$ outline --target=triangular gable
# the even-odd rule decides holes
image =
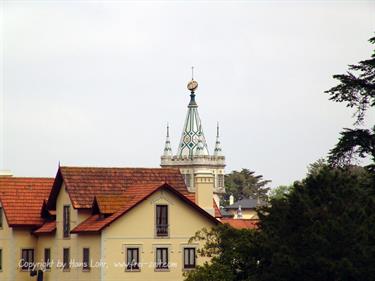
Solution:
[[[123,207],[115,213],[110,216],[106,218],[101,217],[98,213],[90,217],[72,230],[72,233],[82,233],[99,232],[112,223],[133,209],[145,200],[151,196],[155,193],[161,190],[168,190],[186,204],[215,224],[219,224],[221,222],[201,208],[191,200],[178,191],[170,185],[167,182],[159,186],[154,186],[154,188],[149,189],[148,192],[140,196],[134,196],[133,199],[125,203]],[[139,188],[138,186],[133,188]]]
[[[55,179],[47,204],[48,210],[55,210],[58,195],[63,183],[65,184],[66,190],[75,209],[90,209],[92,205],[95,196],[102,195],[120,195],[125,193],[129,186],[136,184],[156,184],[162,182],[169,182],[177,189],[182,192],[187,192],[187,189],[179,169],[175,168],[122,168],[80,167],[59,167]]]

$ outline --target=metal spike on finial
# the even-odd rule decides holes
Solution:
[[[217,120],[217,139],[219,136],[219,122]]]
[[[167,136],[169,139],[169,123],[167,121]]]
[[[194,66],[191,67],[192,71],[192,80],[194,80]]]

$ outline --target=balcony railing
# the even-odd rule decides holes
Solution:
[[[169,228],[168,224],[157,224],[156,227],[156,235],[159,236],[168,236],[169,232]]]

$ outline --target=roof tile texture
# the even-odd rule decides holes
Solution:
[[[242,219],[223,218],[221,220],[222,223],[227,223],[233,227],[233,228],[240,229],[257,229],[258,227],[259,220],[243,219]]]
[[[46,234],[54,232],[56,229],[56,221],[47,221],[49,222],[45,222],[41,227],[34,231],[34,234],[38,234],[36,235],[42,234]]]
[[[181,192],[187,191],[184,182],[184,181],[178,169],[168,168],[102,168],[80,167],[60,167],[61,174],[65,183],[71,199],[75,208],[91,208],[94,197],[100,195],[119,195],[127,191],[127,188],[136,184],[158,184],[166,182],[173,186],[177,190]]]
[[[124,214],[129,211],[138,204],[144,200],[149,196],[155,192],[164,188],[168,188],[170,190],[175,190],[173,186],[161,184],[145,184],[135,185],[128,187],[126,194],[128,196],[124,201],[122,207],[115,212],[109,216],[104,218],[97,214],[90,217],[88,219],[77,226],[72,230],[73,233],[86,232],[98,232]],[[190,196],[186,188],[182,193],[176,190],[176,194],[181,197],[187,202],[194,206],[202,212],[205,213],[204,211],[194,204],[194,200],[191,200],[195,197]],[[206,213],[206,215],[215,220],[215,219]],[[217,203],[213,202],[215,205]]]
[[[41,209],[44,201],[48,198],[53,182],[53,178],[36,178],[0,177],[0,201],[2,204],[7,221],[10,226],[40,226],[44,223],[41,217]]]

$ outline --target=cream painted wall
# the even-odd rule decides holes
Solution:
[[[44,248],[51,248],[51,255],[52,265],[51,269],[44,273],[44,281],[67,280],[90,280],[94,281],[99,280],[99,275],[98,268],[93,268],[88,272],[83,271],[81,267],[74,270],[72,268],[70,272],[63,272],[61,268],[57,267],[58,260],[62,261],[62,249],[66,244],[63,246],[58,243],[54,235],[48,236],[40,236],[38,240],[38,262],[44,262]],[[75,242],[75,245],[69,245],[71,249],[76,249],[74,257],[71,252],[71,258],[78,262],[82,262],[83,257],[82,256],[83,248],[90,248],[90,258],[94,260],[100,260],[100,256],[98,244],[100,240],[99,235],[87,235],[78,237],[73,243]]]
[[[0,273],[0,280],[19,281],[29,281],[33,280],[27,271],[22,271],[19,266],[19,261],[20,263],[22,249],[34,249],[34,256],[36,249],[36,237],[32,235],[30,229],[26,228],[10,228],[4,216],[3,219],[3,227],[0,231],[0,247],[3,251],[3,269]]]
[[[13,244],[14,246],[10,254],[10,255],[14,257],[14,264],[16,265],[15,272],[15,281],[30,281],[35,280],[35,278],[30,277],[30,273],[19,268],[19,263],[21,259],[21,255],[22,249],[34,249],[34,260],[36,253],[37,240],[36,236],[32,235],[30,229],[25,229],[13,228]],[[12,279],[12,275],[10,279]]]
[[[212,227],[213,223],[186,204],[167,191],[161,191],[156,193],[113,223],[102,232],[103,250],[103,257],[106,262],[107,267],[103,272],[103,277],[102,281],[116,281],[129,280],[146,281],[169,280],[174,281],[183,280],[183,247],[188,245],[188,241],[196,232],[204,227]],[[169,207],[169,218],[170,232],[168,238],[159,238],[155,237],[155,209],[157,204],[167,204]],[[127,246],[134,246],[140,248],[140,262],[144,265],[140,272],[126,272],[124,267]],[[169,260],[173,265],[168,272],[156,272],[152,266],[155,260],[155,247],[160,246],[169,248]],[[206,259],[198,257],[197,263],[202,264]],[[199,247],[199,244],[193,244],[189,247]]]
[[[9,280],[11,279],[10,275],[12,271],[12,267],[13,269],[13,273],[15,268],[14,258],[11,257],[11,252],[13,240],[13,237],[12,230],[8,225],[4,213],[2,219],[3,223],[3,227],[0,230],[0,249],[2,249],[2,269],[0,272],[0,280]]]
[[[210,171],[214,177],[214,188],[218,188],[218,175],[224,175],[225,173],[224,169],[222,168],[215,168],[211,167],[209,168],[200,166],[192,167],[186,166],[188,167],[181,167],[180,170],[181,174],[190,174],[191,179],[191,183],[189,187],[193,192],[195,189],[195,173],[198,171],[207,170],[205,171]]]
[[[204,171],[197,171],[195,175],[195,188],[196,186],[195,195],[195,203],[198,205],[207,212],[214,216],[213,201],[213,194],[214,176],[210,173],[208,173]]]
[[[256,211],[251,209],[242,209],[242,218],[240,219],[258,219],[258,215]],[[227,211],[237,219],[238,218],[237,211],[237,210],[232,209]]]
[[[70,206],[70,220],[71,224],[70,229],[72,229],[77,225],[89,217],[91,213],[89,210],[80,210],[74,209],[71,202],[68,194],[63,184],[58,196],[56,206],[56,234],[52,237],[39,238],[44,240],[41,244],[42,249],[39,250],[43,256],[44,247],[49,247],[53,246],[51,249],[51,257],[54,261],[54,265],[49,274],[50,280],[46,279],[46,281],[67,281],[88,280],[95,281],[100,280],[100,268],[91,268],[90,271],[83,271],[82,266],[82,262],[83,248],[90,248],[90,258],[95,261],[100,260],[100,235],[83,235],[71,234],[69,238],[63,238],[63,208],[66,204]],[[74,265],[69,271],[64,271],[61,266],[63,261],[63,248],[70,248],[70,258]]]

